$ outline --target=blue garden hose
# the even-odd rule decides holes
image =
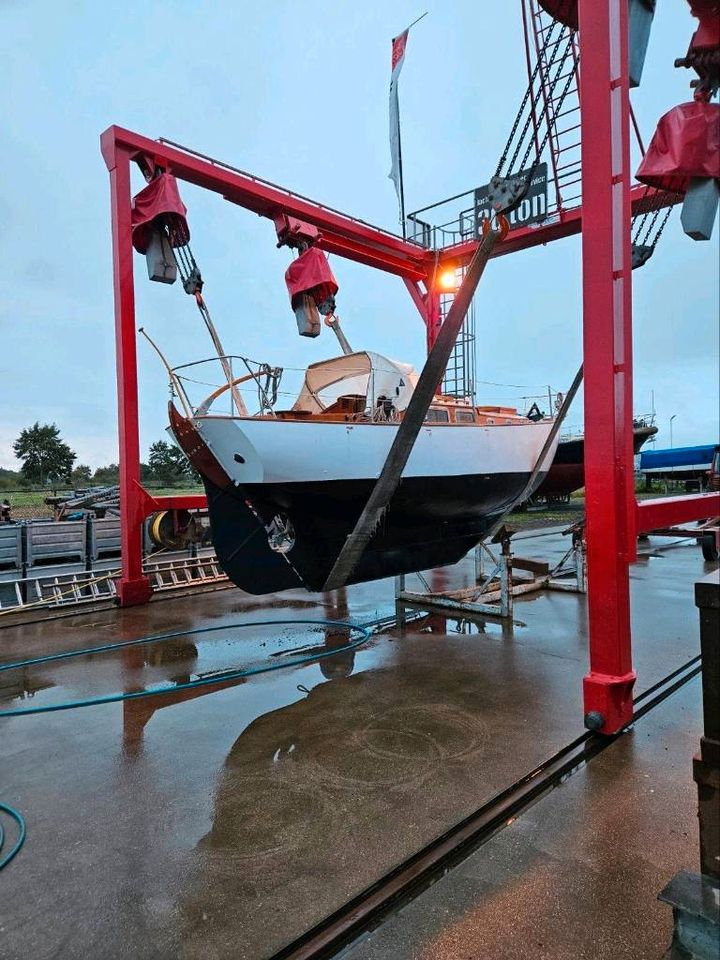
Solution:
[[[5,830],[0,822],[0,870],[7,866],[19,851],[25,841],[26,833],[26,828],[25,821],[21,813],[14,808],[4,803],[0,802],[0,813],[5,813],[16,822],[18,830],[18,835],[12,848],[3,856],[2,851],[4,846],[5,836]]]
[[[251,676],[302,665],[352,650],[365,643],[371,634],[371,628],[340,621],[312,620],[274,620],[240,623],[162,634],[96,647],[60,653],[16,662],[0,666],[0,672],[96,653],[102,653],[135,645],[152,643],[164,640],[232,629],[241,629],[251,627],[307,624],[347,629],[363,634],[359,639],[341,647],[291,660],[248,669],[229,672],[157,689],[114,694],[83,700],[76,700],[42,706],[0,711],[0,718],[53,712],[166,694]]]
[[[175,685],[156,689],[113,694],[89,699],[69,701],[43,706],[0,711],[0,718],[40,714],[161,695],[258,675],[282,669],[299,666],[355,649],[368,641],[372,632],[371,627],[341,621],[319,620],[265,620],[242,623],[238,623],[156,635],[100,646],[69,651],[0,665],[1,672],[97,653],[103,653],[136,645],[147,644],[180,637],[192,636],[225,630],[264,626],[282,626],[302,624],[346,629],[361,634],[359,638],[343,646],[293,659],[263,666],[228,672]],[[4,830],[0,822],[0,870],[7,866],[20,850],[26,838],[26,827],[24,817],[11,806],[0,802],[0,811],[14,820],[18,828],[18,835],[12,848],[3,856]]]

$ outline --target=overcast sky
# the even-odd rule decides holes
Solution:
[[[493,4],[467,0],[382,0],[278,0],[274,2],[64,3],[0,0],[0,22],[4,43],[0,104],[5,135],[0,154],[0,465],[18,468],[10,446],[22,428],[36,421],[56,422],[82,462],[95,467],[118,459],[117,447],[108,179],[99,151],[99,134],[113,122],[152,137],[168,137],[380,225],[395,229],[397,212],[389,170],[388,109],[390,39],[427,8],[429,15],[411,33],[400,87],[407,202],[410,210],[486,182],[493,171],[526,85],[520,0]],[[635,412],[648,413],[653,389],[662,446],[669,444],[668,421],[673,414],[675,445],[718,441],[718,224],[711,244],[685,238],[675,210],[653,260],[635,274]],[[522,386],[481,388],[480,401],[510,400],[548,383],[565,390],[581,360],[580,239],[573,238],[493,262],[483,280],[477,306],[479,379]],[[272,224],[207,193],[181,184],[189,215],[193,248],[206,280],[205,295],[228,351],[295,369],[339,352],[328,330],[317,341],[298,337],[282,279],[290,252],[276,249]],[[340,312],[350,343],[422,366],[424,330],[400,279],[334,258]],[[646,140],[663,112],[689,98],[689,74],[671,65],[686,49],[694,25],[684,1],[660,2],[642,86],[632,97]],[[148,283],[143,258],[135,257],[138,318],[176,364],[211,355],[195,306],[179,287]],[[143,450],[165,434],[167,389],[164,371],[144,342],[139,342]],[[569,419],[579,424],[583,413],[577,408]]]

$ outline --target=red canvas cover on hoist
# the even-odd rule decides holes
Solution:
[[[674,107],[660,119],[655,133],[636,175],[638,180],[650,186],[679,193],[686,192],[691,177],[720,178],[720,105],[694,101]]]
[[[555,20],[569,27],[574,30],[578,30],[578,4],[577,0],[539,0],[540,6]]]
[[[710,14],[720,15],[720,2],[717,0],[688,0],[693,15],[698,17],[704,14],[712,13]]]
[[[316,247],[310,247],[298,256],[290,265],[285,274],[285,278],[292,306],[296,306],[297,298],[304,294],[310,294],[317,303],[321,303],[337,293],[339,289],[326,257],[322,251]]]
[[[186,218],[187,210],[180,197],[176,178],[170,174],[163,172],[135,196],[132,202],[131,220],[132,224],[132,240],[134,248],[140,253],[146,253],[154,225],[169,227],[170,241],[173,247],[187,244],[191,236]]]

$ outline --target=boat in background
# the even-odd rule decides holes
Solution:
[[[412,367],[364,350],[314,364],[307,369],[299,395],[290,410],[278,409],[257,373],[230,380],[193,409],[187,399],[177,367],[173,372],[175,389],[186,411],[183,416],[172,402],[169,409],[171,431],[205,483],[213,540],[220,564],[233,582],[248,593],[261,594],[302,586],[314,591],[321,590],[348,536],[352,532],[378,478],[418,379]],[[460,560],[526,492],[554,421],[550,418],[526,416],[509,407],[479,407],[453,398],[435,397],[382,523],[359,561],[349,582],[360,582],[452,564]],[[232,409],[233,392],[253,376],[263,396],[260,413],[252,417]],[[532,484],[541,484],[555,453],[555,442],[548,450]],[[230,413],[217,413],[218,400],[231,397]]]
[[[585,483],[584,470],[584,435],[560,438],[554,459],[546,477],[539,486],[528,503],[534,504],[545,502],[549,504],[568,503],[572,493],[583,488]],[[633,438],[634,454],[638,454],[645,443],[659,431],[650,418],[636,418],[633,422]]]

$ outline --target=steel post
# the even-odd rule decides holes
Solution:
[[[431,288],[426,298],[425,311],[426,337],[427,354],[430,353],[440,331],[442,324],[442,320],[440,302],[440,294]]]
[[[627,3],[623,0],[580,0],[580,31],[583,216],[585,228],[582,233],[585,400],[585,453],[590,671],[583,681],[586,725],[611,735],[632,719],[632,690],[636,675],[632,669],[628,562],[634,557],[635,502],[633,484],[632,401],[629,107]]]
[[[693,775],[698,787],[698,810],[700,841],[700,864],[702,874],[713,878],[716,882],[720,882],[720,579],[717,571],[695,584],[695,597],[700,616],[700,633],[702,660],[703,720],[703,735],[701,739],[700,750],[693,760]]]
[[[502,557],[500,575],[500,601],[501,611],[500,616],[507,618],[512,618],[513,614],[513,569],[512,564],[513,558],[510,538],[508,537],[502,541]]]
[[[406,607],[400,596],[405,592],[406,578],[405,574],[400,574],[395,577],[395,598],[396,620],[397,624],[401,629],[405,627],[406,621]]]
[[[702,664],[703,731],[699,752],[693,759],[693,776],[698,788],[698,813],[700,849],[700,874],[683,871],[675,875],[660,894],[659,899],[673,907],[674,925],[672,943],[665,956],[666,960],[718,960],[720,956],[720,839],[720,575],[716,572],[695,583],[695,602],[699,609]]]
[[[484,575],[484,547],[481,542],[474,550],[474,574],[475,584],[480,583]]]
[[[131,205],[130,158],[127,152],[117,149],[111,139],[103,137],[101,147],[110,175],[117,377],[122,571],[117,587],[118,601],[122,607],[146,602],[152,594],[151,581],[143,574],[142,551],[143,491],[139,484],[140,466],[135,310],[131,234]]]

